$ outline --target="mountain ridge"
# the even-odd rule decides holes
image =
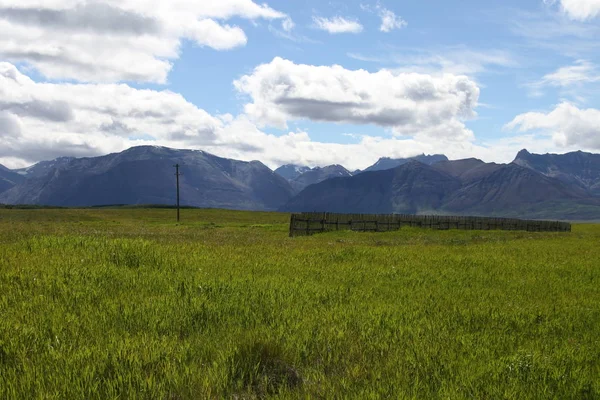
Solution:
[[[387,157],[383,157],[379,159],[376,163],[362,171],[363,172],[377,171],[381,170],[392,169],[410,162],[413,161],[417,161],[427,165],[432,165],[439,162],[444,161],[449,161],[448,157],[442,154],[428,155],[423,154],[412,157],[395,159]]]
[[[600,197],[593,197],[586,190],[514,163],[504,164],[485,163],[476,159],[437,162],[431,166],[414,161],[389,170],[371,171],[362,173],[351,178],[341,178],[314,185],[301,192],[279,210],[287,212],[315,211],[352,213],[363,213],[368,209],[369,213],[434,213],[511,216],[518,210],[528,215],[556,216],[566,215],[588,219],[590,215],[600,219]],[[367,189],[375,186],[392,188],[389,192],[382,189],[377,197]],[[364,207],[358,199],[368,194],[371,208]],[[430,171],[436,171],[442,175],[435,175]],[[414,184],[421,181],[420,185]]]
[[[133,147],[123,152],[99,157],[74,159],[67,164],[51,169],[47,175],[30,179],[0,195],[0,202],[12,204],[38,204],[64,206],[94,206],[106,204],[175,204],[175,194],[174,163],[181,163],[181,184],[182,204],[191,206],[242,209],[273,210],[293,195],[290,184],[259,161],[245,162],[221,158],[202,151],[192,150],[178,150],[153,146]]]
[[[533,154],[524,149],[519,152],[513,162],[524,167],[537,171],[549,177],[555,178],[564,182],[576,185],[588,191],[595,196],[600,196],[600,154],[590,153],[579,151],[563,154]]]
[[[582,152],[567,153],[562,155],[536,155],[523,149],[510,164],[487,163],[475,158],[448,160],[444,155],[424,156],[426,163],[411,159],[401,159],[402,164],[394,168],[365,171],[354,175],[341,165],[312,168],[287,165],[297,176],[290,181],[258,161],[245,162],[219,157],[200,150],[180,150],[157,146],[141,146],[98,157],[76,158],[64,157],[38,163],[28,168],[14,171],[0,166],[0,203],[58,206],[97,206],[113,204],[175,204],[174,163],[181,164],[181,190],[182,206],[255,210],[359,212],[364,213],[438,213],[504,216],[585,219],[600,219],[600,193],[597,189],[600,179],[600,155]]]

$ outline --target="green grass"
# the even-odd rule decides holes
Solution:
[[[183,224],[174,224],[174,210],[119,209],[75,210],[12,210],[0,210],[0,399],[120,399],[292,398],[595,399],[600,395],[600,225],[575,225],[572,233],[549,233],[404,230],[392,233],[331,233],[302,238],[287,238],[289,215],[211,210],[182,210]]]

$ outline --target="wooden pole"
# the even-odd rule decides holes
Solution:
[[[180,174],[179,170],[180,166],[179,164],[175,164],[174,166],[176,169],[176,174],[175,172],[176,177],[177,195],[177,221],[179,224],[180,220],[180,186],[179,182],[180,178]]]

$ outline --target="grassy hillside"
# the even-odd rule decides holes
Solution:
[[[0,398],[173,399],[222,398],[515,398],[557,398],[598,399],[600,395],[600,225],[575,225],[573,233],[550,233],[405,230],[382,234],[343,232],[288,239],[287,214],[184,209],[181,226],[174,225],[174,210],[112,209],[82,210],[0,210],[0,216]]]

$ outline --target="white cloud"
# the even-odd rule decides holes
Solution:
[[[379,14],[382,20],[381,26],[380,27],[380,31],[388,33],[396,29],[400,29],[407,26],[407,22],[399,16],[390,10],[383,8],[379,9]]]
[[[361,8],[366,11],[377,14],[381,19],[380,31],[387,33],[397,29],[401,29],[407,26],[408,24],[402,17],[398,16],[392,11],[383,6],[379,1],[375,6],[361,4]]]
[[[245,45],[247,42],[247,38],[243,30],[237,26],[222,25],[211,19],[205,19],[198,21],[190,22],[186,35],[189,38],[195,41],[199,44],[203,44],[216,50],[228,50],[232,48]]]
[[[106,82],[131,81],[165,83],[172,65],[170,60],[178,59],[181,40],[188,39],[199,45],[219,50],[232,49],[246,44],[247,38],[241,27],[228,25],[224,21],[236,17],[252,20],[259,19],[284,19],[284,26],[290,27],[289,17],[265,5],[260,5],[251,0],[233,0],[205,1],[183,0],[166,1],[158,0],[106,0],[102,1],[84,0],[0,0],[0,58],[14,62],[27,62],[48,78],[73,80],[87,82]]]
[[[434,52],[421,50],[414,51],[401,52],[393,57],[394,62],[401,65],[394,71],[412,71],[426,73],[436,73],[440,71],[450,74],[469,75],[475,75],[491,71],[497,71],[498,67],[505,68],[514,68],[519,66],[519,63],[511,53],[504,50],[492,49],[488,49],[484,51],[470,49],[463,46],[455,46]]]
[[[288,17],[289,18],[285,18],[282,22],[282,29],[286,32],[290,32],[294,29],[295,25],[295,24],[292,19]]]
[[[391,69],[396,72],[415,72],[427,74],[437,74],[442,73],[471,76],[489,72],[498,72],[507,68],[516,68],[521,64],[513,54],[508,51],[490,48],[485,50],[472,49],[464,46],[453,46],[437,49],[425,50],[417,48],[400,48],[388,47],[384,53],[379,55],[352,53],[347,53],[348,57],[362,61],[395,66]]]
[[[600,15],[600,0],[559,0],[563,11],[568,14],[572,18],[578,20],[585,20],[589,19],[594,18]]]
[[[585,60],[577,60],[574,65],[562,67],[551,73],[544,76],[540,81],[536,83],[539,86],[548,85],[558,87],[564,87],[589,83],[600,82],[600,72],[595,64]]]
[[[562,98],[569,98],[579,103],[586,103],[588,95],[593,95],[595,86],[592,84],[600,82],[600,71],[596,65],[586,60],[577,60],[573,65],[562,67],[551,73],[546,74],[539,80],[523,85],[530,90],[530,96],[535,97],[544,96],[546,87],[551,87],[558,88]]]
[[[273,168],[286,163],[296,163],[314,166],[341,164],[351,169],[364,168],[372,164],[380,157],[407,157],[422,153],[444,153],[453,158],[477,157],[490,161],[511,161],[519,149],[526,147],[533,151],[553,151],[553,144],[530,135],[476,145],[469,136],[442,135],[434,140],[427,135],[404,138],[362,136],[357,143],[347,144],[313,142],[308,133],[300,131],[277,136],[261,131],[249,117],[227,115],[213,116],[195,106],[179,95],[166,90],[162,91],[136,89],[124,84],[92,84],[36,83],[10,63],[0,63],[0,163],[10,167],[22,167],[38,161],[63,156],[94,156],[120,151],[133,146],[150,144],[181,148],[202,149],[220,156],[245,160],[260,160]],[[416,79],[410,88],[426,98],[429,93]],[[444,117],[448,113],[451,121],[455,111],[448,110],[437,116]],[[429,129],[444,129],[453,125],[442,121],[439,127]],[[450,101],[457,107],[462,106],[460,101]],[[448,95],[441,91],[440,101]],[[461,90],[457,84],[453,90]]]
[[[260,65],[249,75],[244,76],[234,83],[237,90],[250,96],[253,102],[245,106],[246,113],[262,125],[270,125],[284,128],[288,120],[308,119],[316,121],[357,124],[371,124],[393,129],[394,133],[400,135],[461,140],[472,138],[472,132],[465,127],[463,121],[474,117],[480,91],[476,83],[466,77],[448,74],[437,76],[413,73],[395,74],[386,70],[373,73],[363,70],[351,71],[337,65],[325,66],[299,65],[287,60],[275,58],[271,63]]]
[[[10,138],[16,138],[20,137],[22,129],[20,121],[17,116],[13,114],[0,109],[0,133],[4,136]]]
[[[8,63],[0,63],[0,113],[11,118],[14,125],[21,126],[16,135],[0,135],[1,157],[13,156],[28,160],[43,158],[68,151],[76,155],[92,155],[119,149],[131,141],[131,137],[142,136],[184,145],[199,145],[211,143],[223,123],[218,119],[189,103],[180,95],[167,91],[139,90],[123,84],[68,84],[36,83]]]
[[[531,112],[519,115],[513,121],[506,125],[506,129],[515,129],[521,132],[541,131],[551,135],[556,145],[562,147],[572,147],[577,146],[581,148],[593,149],[597,150],[600,149],[600,110],[596,109],[581,109],[567,102],[563,102],[550,112],[546,113],[540,112]]]
[[[511,15],[507,14],[503,15],[502,24],[509,20],[508,27],[515,35],[525,38],[525,42],[521,44],[537,52],[544,50],[575,59],[586,59],[600,50],[600,43],[597,39],[600,35],[600,24],[587,21],[576,20],[563,13],[534,12],[514,11]]]
[[[373,6],[366,4],[361,4],[360,7],[364,10],[368,12],[377,14],[381,20],[381,25],[378,29],[382,32],[388,33],[396,29],[400,29],[404,28],[409,25],[404,19],[392,11],[383,6],[380,1]]]
[[[316,28],[329,32],[330,34],[349,33],[359,33],[363,31],[363,26],[356,20],[349,19],[344,17],[338,16],[331,18],[318,17],[314,16],[313,21]]]

